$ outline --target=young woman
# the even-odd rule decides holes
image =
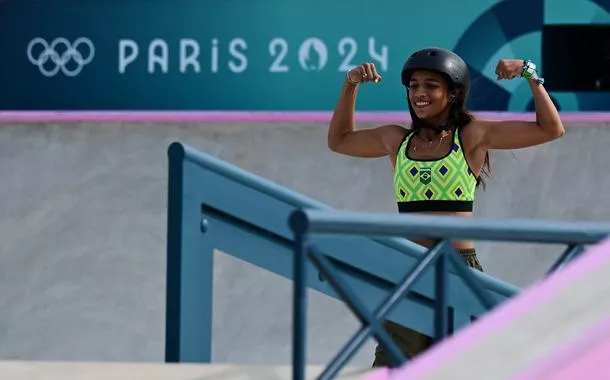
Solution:
[[[384,125],[369,129],[356,130],[354,113],[357,92],[361,84],[369,82],[378,83],[382,79],[373,64],[367,63],[348,71],[328,131],[328,147],[335,152],[356,157],[389,157],[394,169],[394,187],[398,211],[402,213],[410,212],[447,215],[471,218],[476,188],[483,183],[482,174],[489,174],[489,151],[493,149],[517,149],[541,144],[560,138],[565,132],[557,110],[536,74],[533,62],[516,59],[503,59],[496,65],[497,80],[522,78],[528,81],[535,102],[536,122],[476,120],[465,107],[470,87],[470,75],[466,63],[453,52],[439,48],[427,48],[413,53],[403,66],[401,78],[406,90],[412,121],[410,129],[397,125]],[[432,346],[432,338],[387,320],[384,326],[407,358],[411,359]],[[470,267],[483,270],[478,261],[473,242],[460,240],[453,245]],[[373,366],[392,366],[381,347],[377,346]],[[430,246],[430,241],[415,241],[424,246]]]

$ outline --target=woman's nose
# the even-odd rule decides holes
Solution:
[[[424,95],[425,95],[425,91],[422,89],[418,88],[411,91],[413,97],[415,98],[420,97]]]

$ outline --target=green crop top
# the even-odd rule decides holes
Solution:
[[[468,165],[462,147],[462,143],[459,132],[453,131],[453,145],[448,154],[436,160],[420,160],[409,158],[408,152],[414,133],[408,133],[403,140],[397,153],[394,176],[395,195],[399,212],[403,213],[410,212],[435,211],[472,211],[477,181],[476,177]]]

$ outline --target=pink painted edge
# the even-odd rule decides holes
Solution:
[[[594,379],[607,378],[608,373],[610,373],[610,363],[608,360],[610,353],[610,340],[606,339],[605,341],[598,341],[597,344],[591,347],[585,347],[586,353],[564,362],[562,366],[551,369],[551,371],[546,373],[543,378],[547,380],[564,380],[587,379]]]
[[[566,362],[564,367],[557,368],[557,370],[546,375],[546,380],[563,380],[586,379],[598,379],[603,376],[605,379],[610,372],[610,363],[608,360],[610,353],[610,340],[606,340],[589,350],[588,355],[582,355],[574,360]]]
[[[181,122],[272,122],[328,122],[333,112],[267,111],[149,111],[0,111],[0,124],[17,123],[72,122],[140,122],[144,123]],[[589,124],[610,122],[610,112],[562,112],[561,117],[564,122],[571,123]],[[383,112],[357,112],[358,121],[365,122],[385,122],[402,123],[410,121],[410,116],[408,112]],[[477,117],[484,119],[507,120],[513,119],[528,120],[534,120],[535,113],[493,112],[473,112]]]
[[[383,367],[378,369],[377,369],[372,372],[365,377],[365,380],[389,380],[391,372],[388,368]]]
[[[563,367],[577,357],[585,355],[601,343],[610,340],[610,319],[607,319],[589,329],[588,332],[571,343],[563,346],[554,351],[551,355],[542,360],[513,377],[516,380],[536,380],[544,377],[543,375],[551,372],[555,372]]]
[[[401,378],[418,379],[439,367],[442,363],[452,359],[461,353],[471,348],[511,322],[543,302],[574,281],[580,278],[600,265],[610,260],[610,239],[606,239],[598,245],[591,248],[583,255],[570,264],[546,278],[532,285],[517,296],[500,305],[494,310],[481,318],[471,326],[462,330],[439,345],[434,347],[424,354],[402,367],[389,372],[389,378]],[[373,371],[372,376],[377,374]]]

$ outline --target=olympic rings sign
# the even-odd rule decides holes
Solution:
[[[81,72],[85,65],[89,64],[93,59],[95,54],[95,48],[91,40],[83,37],[79,38],[72,44],[65,38],[56,38],[50,44],[42,38],[38,37],[30,41],[27,48],[27,55],[30,62],[39,68],[40,72],[47,77],[52,77],[58,74],[60,70],[67,76],[72,77],[76,76]],[[55,65],[51,68],[45,66],[50,60]],[[38,51],[40,46],[43,51]]]

